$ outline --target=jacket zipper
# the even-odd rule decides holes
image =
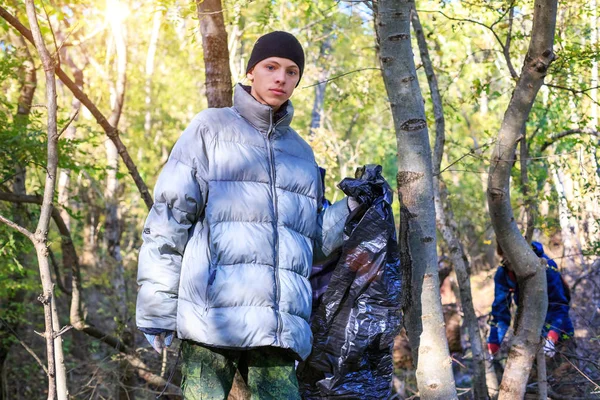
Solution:
[[[278,220],[278,212],[276,186],[276,174],[273,148],[271,142],[271,135],[278,124],[273,125],[273,112],[271,109],[270,114],[270,124],[266,139],[269,152],[269,158],[270,164],[272,185],[271,186],[274,211],[275,252],[274,257],[274,272],[276,295],[274,307],[277,321],[276,328],[275,343],[279,345],[281,341],[280,337],[282,328],[282,322],[279,308],[280,292],[279,270],[278,266],[279,254]]]

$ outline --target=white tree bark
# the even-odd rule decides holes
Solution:
[[[66,400],[68,395],[66,376],[62,354],[62,338],[56,334],[59,329],[57,313],[53,319],[53,312],[56,308],[54,293],[54,286],[50,272],[48,250],[48,232],[56,183],[56,176],[58,164],[58,145],[55,61],[50,55],[47,49],[38,24],[35,6],[32,0],[26,0],[26,9],[35,45],[43,64],[46,81],[47,135],[47,157],[46,174],[43,198],[40,215],[35,233],[30,236],[34,244],[38,260],[43,289],[43,293],[39,298],[44,305],[45,323],[46,327],[45,334],[47,349],[48,375],[49,381],[48,399],[53,400],[56,395],[59,400]]]
[[[403,268],[412,268],[411,299],[405,318],[405,322],[417,366],[416,374],[420,397],[426,399],[453,399],[457,397],[444,326],[438,279],[435,216],[433,197],[432,160],[422,95],[418,83],[410,38],[410,13],[415,7],[413,1],[379,0],[374,2],[375,26],[383,77],[390,103],[396,132],[398,152],[398,191],[402,209],[400,237]]]
[[[488,389],[486,383],[486,374],[485,355],[478,323],[473,304],[470,281],[470,268],[468,260],[461,243],[458,238],[458,232],[446,186],[442,180],[440,174],[445,141],[445,122],[442,101],[432,63],[430,59],[424,32],[416,10],[412,10],[412,23],[417,39],[423,65],[428,81],[433,104],[435,123],[435,143],[432,162],[433,166],[433,189],[435,206],[436,224],[450,252],[450,257],[456,273],[459,285],[460,299],[464,316],[464,326],[467,330],[474,362],[473,373],[473,390],[475,399],[486,399],[488,395]],[[497,382],[491,381],[490,395],[495,395],[497,391]]]

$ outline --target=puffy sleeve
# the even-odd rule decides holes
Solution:
[[[136,309],[136,323],[139,328],[152,328],[176,331],[178,289],[182,259],[190,234],[191,228],[203,211],[207,194],[208,155],[206,150],[207,134],[197,117],[184,132],[175,145],[166,164],[160,173],[154,191],[154,203],[145,222],[142,236],[143,242],[139,255],[137,280],[139,287]]]
[[[316,239],[314,244],[313,261],[313,265],[323,261],[342,246],[343,242],[343,232],[346,220],[349,214],[349,209],[346,197],[327,207],[323,207],[324,194],[322,189],[322,185],[318,185],[319,189],[317,199],[318,204],[317,227]]]

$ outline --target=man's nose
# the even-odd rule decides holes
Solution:
[[[279,83],[285,83],[286,78],[286,74],[284,70],[278,70],[276,74],[276,82]]]

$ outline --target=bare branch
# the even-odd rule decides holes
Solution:
[[[539,151],[542,152],[557,141],[565,137],[572,135],[579,134],[583,134],[593,136],[600,137],[600,132],[594,130],[589,128],[577,128],[568,130],[558,133],[551,135],[551,137],[543,143]]]
[[[33,241],[33,233],[30,232],[26,229],[17,224],[1,215],[0,216],[0,221],[4,223],[8,226],[18,231]]]
[[[75,327],[71,326],[73,325],[67,325],[65,326],[57,332],[54,333],[54,338],[57,338],[61,336]]]
[[[337,79],[350,74],[367,70],[381,70],[381,68],[373,67],[366,67],[368,68],[363,68],[347,72],[336,76],[329,79],[312,84],[311,85],[303,86],[302,89],[313,87],[321,84],[330,82]]]
[[[553,84],[548,83],[544,83],[545,86],[549,87],[563,90],[571,92],[573,94],[583,94],[587,92],[591,91],[595,89],[599,89],[600,87],[600,86],[591,87],[583,89],[576,89],[564,86]]]
[[[503,48],[503,53],[512,78],[516,80],[518,79],[518,75],[512,63],[510,55],[510,47],[512,36],[512,32],[514,16],[514,5],[511,5],[510,9],[509,18],[509,22],[508,31],[505,44]]]
[[[441,11],[437,10],[432,11],[430,10],[419,10],[419,12],[432,13],[438,13],[440,14],[449,20],[453,21],[466,22],[472,23],[483,27],[490,31],[494,37],[501,47],[510,72],[513,79],[517,79],[518,75],[515,70],[512,64],[509,53],[510,38],[511,34],[512,24],[512,18],[513,12],[511,11],[510,23],[510,27],[508,36],[505,44],[493,28],[504,16],[505,14],[498,20],[493,24],[489,26],[479,21],[466,18],[457,18],[451,17]]]
[[[79,108],[70,118],[69,120],[61,130],[58,134],[58,137],[60,137],[66,130],[78,115],[79,113]]]

